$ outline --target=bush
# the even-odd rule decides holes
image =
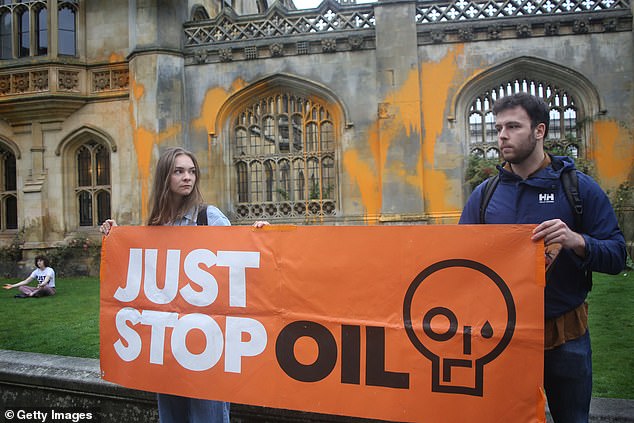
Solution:
[[[0,275],[7,277],[12,277],[16,276],[18,267],[18,262],[22,260],[22,246],[23,242],[21,233],[17,233],[9,245],[0,247]]]
[[[619,185],[619,187],[614,191],[609,191],[607,192],[618,220],[619,226],[624,234],[628,247],[629,258],[628,259],[628,266],[632,268],[632,259],[634,251],[634,214],[633,199],[634,195],[633,188],[627,181]]]
[[[47,255],[57,275],[61,277],[76,276],[85,276],[98,274],[100,261],[100,252],[101,246],[94,241],[84,236],[80,235],[66,240],[54,248],[48,251]]]
[[[466,181],[470,188],[472,190],[485,180],[494,175],[498,172],[496,166],[501,161],[498,159],[489,159],[473,155],[469,157],[469,161],[466,171]]]
[[[501,164],[503,159],[497,158],[490,159],[478,156],[472,155],[469,158],[466,174],[465,181],[472,190],[485,180],[497,173],[496,165]],[[574,158],[576,168],[587,175],[594,176],[594,166],[592,162],[582,157],[581,151],[579,151],[579,157]],[[550,141],[545,143],[544,150],[548,153],[554,156],[571,156],[560,144]]]

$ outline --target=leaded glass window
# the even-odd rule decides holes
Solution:
[[[58,12],[58,50],[60,55],[63,55],[76,56],[76,3],[71,1],[66,1],[60,5]]]
[[[18,22],[19,26],[18,31],[18,49],[19,57],[28,57],[30,54],[30,18],[28,9],[24,8],[18,12]]]
[[[47,0],[36,0],[22,1],[0,0],[0,59],[7,59],[28,57],[48,54],[49,37]],[[66,0],[62,2],[78,7],[76,1]]]
[[[546,149],[551,149],[558,152],[563,152],[577,158],[583,146],[581,128],[578,124],[579,119],[578,115],[579,111],[576,102],[572,95],[563,88],[552,83],[523,78],[511,80],[499,85],[492,87],[474,99],[469,110],[468,118],[469,130],[469,150],[471,155],[493,159],[500,157],[497,141],[497,133],[494,126],[495,120],[492,110],[493,104],[498,98],[520,92],[526,92],[543,98],[550,107],[550,117],[549,130],[545,144]]]
[[[319,101],[286,92],[277,92],[276,94],[263,97],[246,106],[235,115],[232,127],[232,152],[236,181],[236,204],[237,218],[247,220],[258,218],[303,219],[311,217],[334,215],[336,210],[336,187],[335,154],[336,134],[333,116],[328,108]]]
[[[37,55],[46,55],[48,52],[48,12],[46,8],[42,7],[37,11],[36,24],[37,25],[36,32],[36,43]]]
[[[78,209],[79,226],[96,226],[111,216],[111,208],[110,204],[111,194],[110,169],[110,156],[107,146],[91,141],[80,146],[75,153],[76,167],[76,183],[75,192]]]
[[[17,229],[18,225],[17,212],[17,190],[16,167],[16,159],[14,154],[0,145],[0,231]]]
[[[12,22],[11,13],[8,11],[0,13],[0,59],[8,59],[12,58]]]

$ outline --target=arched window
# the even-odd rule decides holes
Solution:
[[[18,1],[0,0],[0,59],[10,59],[16,57],[20,58],[48,54],[49,34],[47,0]],[[70,1],[71,5],[75,3]]]
[[[46,7],[42,7],[36,10],[36,15],[35,22],[36,26],[35,30],[36,34],[36,55],[48,55],[48,11]]]
[[[11,13],[8,11],[0,12],[0,59],[12,59],[12,22]]]
[[[14,230],[18,228],[17,209],[17,194],[16,163],[16,158],[14,154],[0,145],[0,232],[8,230]]]
[[[21,8],[17,11],[18,29],[18,53],[19,57],[28,57],[30,54],[30,16],[29,12],[27,8]]]
[[[482,92],[472,101],[468,114],[469,136],[469,150],[470,154],[480,157],[485,153],[487,159],[494,159],[500,156],[497,144],[497,134],[494,126],[495,120],[492,110],[494,103],[498,98],[520,92],[526,92],[544,99],[550,108],[550,122],[545,147],[557,154],[572,154],[575,158],[583,148],[583,128],[577,125],[579,111],[575,98],[567,90],[552,82],[525,78],[518,78],[509,80],[491,87]]]
[[[60,55],[76,56],[76,10],[77,4],[73,1],[65,1],[60,4],[58,11],[58,50]]]
[[[336,132],[332,112],[319,100],[283,91],[278,91],[262,97],[244,106],[233,117],[231,138],[233,163],[235,171],[236,189],[235,194],[237,218],[247,220],[258,218],[294,220],[320,216],[334,215],[336,207],[336,188],[335,157]]]
[[[110,203],[111,195],[110,160],[110,153],[105,145],[92,141],[80,145],[75,154],[76,166],[76,175],[75,194],[78,213],[79,226],[96,226],[105,220],[111,217],[111,207]]]

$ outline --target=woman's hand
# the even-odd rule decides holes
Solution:
[[[14,288],[14,286],[10,284],[6,284],[2,287],[7,290]]]
[[[267,221],[255,221],[252,226],[256,228],[261,228],[265,226],[270,225],[271,224]]]
[[[112,227],[117,226],[117,224],[115,220],[111,219],[106,219],[100,227],[100,232],[105,235],[107,236],[109,233]]]

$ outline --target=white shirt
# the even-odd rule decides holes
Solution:
[[[30,276],[37,280],[39,285],[45,280],[46,276],[50,276],[49,282],[48,282],[47,286],[51,288],[55,288],[55,273],[53,269],[47,266],[45,269],[36,268],[31,274]]]

